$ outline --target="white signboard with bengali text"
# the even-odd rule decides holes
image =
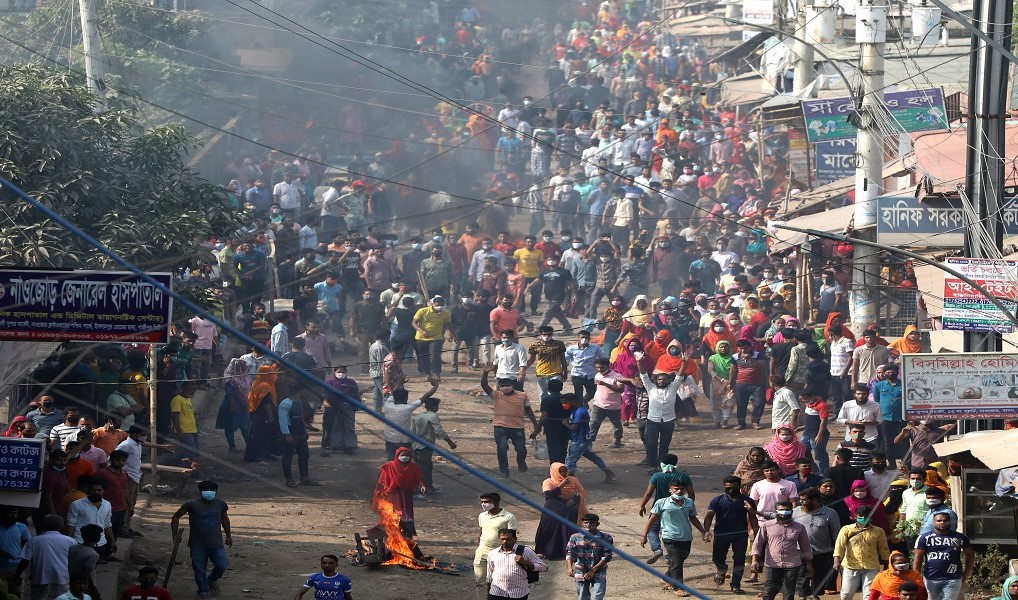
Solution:
[[[905,416],[910,419],[950,420],[959,419],[1018,419],[1018,354],[992,353],[964,353],[960,354],[904,354],[901,361],[901,372]]]

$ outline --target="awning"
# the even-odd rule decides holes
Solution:
[[[736,106],[744,104],[759,103],[775,95],[776,91],[772,83],[755,73],[751,73],[721,80],[721,102],[727,106]]]
[[[812,229],[829,233],[841,233],[854,215],[855,205],[845,206],[795,218],[784,223],[790,226],[805,229]],[[773,239],[770,248],[770,252],[779,252],[801,244],[808,238],[807,234],[775,228],[771,231]]]
[[[792,197],[789,206],[789,213],[797,212],[810,209],[853,190],[855,186],[855,175],[800,193]],[[882,175],[884,179],[899,177],[907,173],[913,172],[917,161],[912,153],[904,157],[885,164]],[[886,189],[885,193],[891,191]]]
[[[933,445],[933,448],[939,456],[945,457],[967,451],[985,465],[988,469],[997,470],[1018,465],[1018,429],[1002,431],[994,431],[974,432],[959,436],[949,441]]]
[[[774,34],[770,32],[764,31],[755,34],[749,39],[736,46],[709,59],[708,64],[723,60],[739,60],[748,56],[759,48],[768,39]]]

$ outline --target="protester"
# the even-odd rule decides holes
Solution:
[[[414,492],[418,490],[423,494],[426,490],[423,475],[418,465],[412,463],[412,453],[410,447],[400,446],[394,453],[392,460],[385,462],[381,467],[375,489],[373,506],[377,513],[381,511],[380,503],[385,500],[399,515],[399,522],[403,534],[408,537],[417,536],[414,519]]]
[[[548,568],[541,558],[530,549],[516,544],[516,531],[511,529],[501,529],[499,533],[500,546],[489,552],[487,559],[487,571],[486,580],[489,586],[488,593],[488,600],[503,598],[528,598],[530,591],[528,572],[546,572]]]
[[[805,569],[808,577],[814,577],[814,568],[812,560],[812,549],[806,528],[793,520],[792,502],[780,501],[775,506],[775,519],[761,526],[758,533],[755,537],[751,549],[753,571],[760,572],[762,562],[768,569],[763,595],[764,600],[773,600],[780,591],[784,600],[793,600],[798,576],[801,570]]]
[[[759,528],[755,501],[741,492],[742,480],[735,476],[728,476],[723,479],[724,493],[711,499],[703,523],[705,531],[703,535],[704,542],[712,543],[712,562],[716,569],[713,581],[720,587],[728,576],[727,556],[730,548],[732,555],[732,570],[730,582],[730,589],[733,594],[740,595],[745,593],[741,586],[744,573],[748,546],[747,522],[754,538],[758,535]],[[711,524],[715,526],[711,532]]]
[[[550,476],[542,482],[542,490],[545,498],[544,507],[547,511],[542,514],[535,537],[535,548],[539,556],[553,560],[564,558],[566,544],[574,529],[559,521],[578,524],[582,515],[587,514],[586,505],[586,490],[578,478],[571,474],[563,463],[553,463],[549,469]]]
[[[475,552],[473,564],[475,581],[475,600],[488,600],[487,563],[489,553],[500,546],[499,532],[505,530],[515,530],[519,527],[516,517],[507,510],[500,507],[501,495],[495,492],[480,494],[480,504],[482,511],[478,516],[478,546]]]
[[[704,536],[707,531],[697,517],[694,501],[689,497],[683,484],[676,479],[669,484],[669,497],[656,501],[651,509],[649,518],[640,541],[641,547],[647,545],[649,532],[655,523],[660,522],[661,542],[667,552],[668,574],[670,579],[684,585],[684,562],[691,552],[692,542],[692,531],[694,527]],[[676,588],[669,583],[664,586],[666,590],[674,590],[677,596],[686,597],[690,595],[682,587]]]
[[[348,577],[337,572],[339,561],[336,555],[326,554],[320,558],[321,572],[312,574],[294,594],[293,600],[301,600],[309,590],[314,590],[315,600],[333,599],[338,600],[340,594],[344,595],[342,600],[353,600],[352,591],[352,580]]]
[[[608,563],[613,559],[613,553],[605,544],[614,545],[613,537],[599,529],[599,518],[596,514],[588,513],[581,517],[581,528],[585,530],[589,537],[579,532],[571,535],[566,547],[566,561],[569,576],[575,579],[577,600],[604,600],[607,588],[607,575]]]

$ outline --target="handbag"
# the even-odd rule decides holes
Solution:
[[[540,460],[546,460],[549,458],[547,442],[545,439],[539,438],[535,438],[530,441],[535,459]]]

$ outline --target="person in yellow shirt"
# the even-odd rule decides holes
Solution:
[[[194,408],[191,400],[196,391],[196,384],[192,381],[186,381],[181,384],[180,393],[173,397],[170,403],[171,420],[172,432],[180,442],[175,458],[180,462],[190,463],[191,460],[199,458],[199,441]]]
[[[516,271],[524,276],[524,287],[528,286],[540,276],[540,271],[545,259],[544,254],[540,249],[535,248],[536,237],[528,234],[525,238],[525,247],[517,250],[513,253],[513,257],[516,262]],[[530,290],[530,301],[531,315],[535,317],[538,313],[538,307],[542,285],[536,284]],[[519,300],[521,313],[523,312],[524,304],[522,293]]]
[[[441,375],[442,362],[441,358],[445,339],[442,333],[447,333],[449,341],[453,341],[453,335],[451,325],[451,315],[446,304],[446,300],[441,296],[434,296],[426,307],[419,309],[415,314],[412,321],[412,325],[416,331],[415,340],[418,365],[418,371],[423,374],[437,377]]]
[[[841,600],[850,600],[858,587],[862,585],[862,598],[869,598],[871,584],[890,554],[885,532],[882,528],[873,526],[870,522],[871,514],[871,506],[861,505],[856,507],[854,517],[856,523],[842,527],[835,543],[834,556],[834,568],[842,570]]]
[[[553,339],[553,328],[545,325],[538,328],[539,341],[531,345],[528,350],[529,356],[528,367],[534,365],[542,397],[548,392],[548,381],[553,378],[565,379],[565,367],[566,363],[565,354],[566,348],[563,342]]]

